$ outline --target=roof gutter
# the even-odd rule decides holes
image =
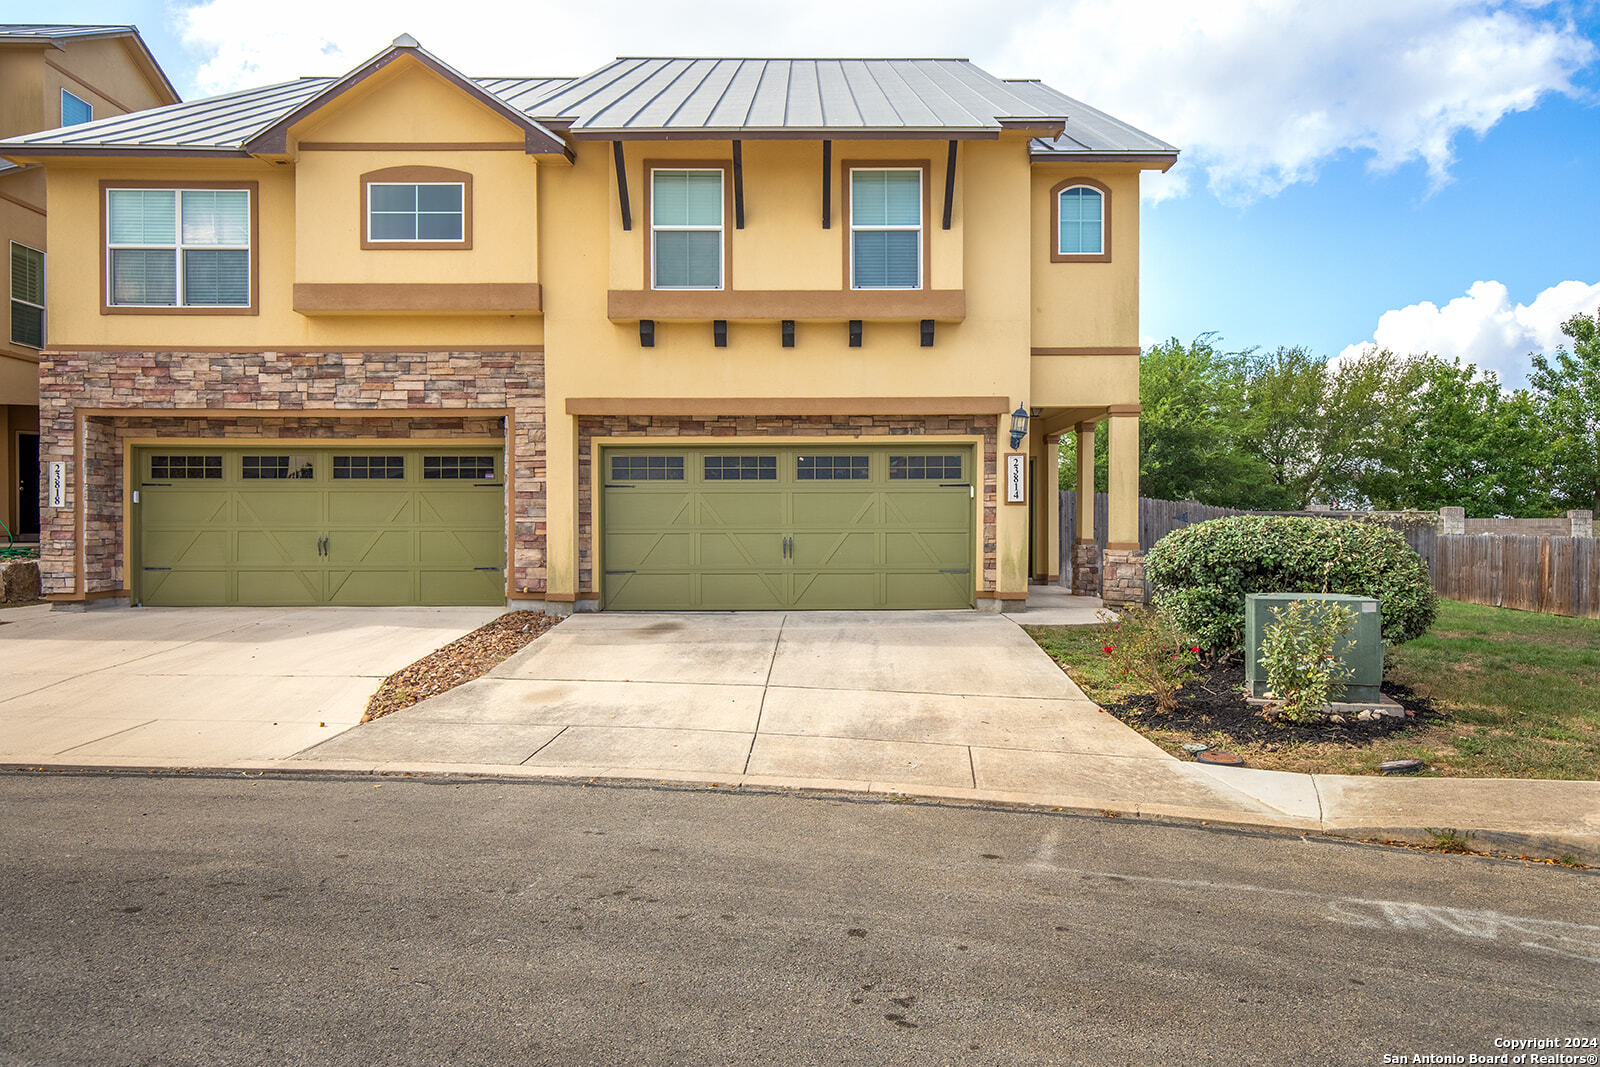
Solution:
[[[1042,163],[1059,162],[1116,163],[1139,163],[1142,169],[1156,169],[1166,173],[1178,160],[1178,152],[1102,152],[1087,150],[1072,152],[1030,152],[1030,161]]]
[[[769,140],[997,140],[1000,130],[963,128],[949,129],[797,128],[670,128],[666,129],[602,128],[571,129],[567,134],[573,141],[679,141]]]

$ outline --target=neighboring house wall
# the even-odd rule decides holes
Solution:
[[[59,127],[63,88],[92,106],[95,119],[171,104],[177,99],[130,36],[95,39],[62,39],[58,42],[0,40],[0,138]],[[12,343],[10,249],[12,241],[47,254],[47,186],[44,169],[35,167],[0,174],[0,285],[6,298],[0,301],[0,472],[6,479],[0,495],[0,521],[13,530],[34,520],[34,507],[19,499],[18,434],[38,432],[40,350]],[[47,255],[47,299],[59,276]],[[46,316],[47,341],[54,333],[54,319]]]

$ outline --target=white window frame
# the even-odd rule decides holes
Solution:
[[[250,308],[254,305],[254,257],[251,253],[254,239],[252,189],[197,186],[152,187],[138,186],[106,187],[104,207],[106,231],[104,236],[105,276],[105,303],[107,308],[178,309],[189,308],[227,310]],[[186,192],[221,192],[243,192],[246,196],[246,242],[241,245],[184,245],[182,238],[182,194]],[[145,192],[171,192],[174,198],[174,244],[113,244],[110,239],[112,193],[129,190]],[[145,304],[119,303],[114,300],[114,275],[111,254],[115,250],[174,250],[175,288],[175,304]],[[198,251],[246,251],[246,302],[241,304],[190,304],[186,302],[184,260],[184,253],[191,249]]]
[[[1056,203],[1053,215],[1056,223],[1056,231],[1054,235],[1056,256],[1104,256],[1108,253],[1106,238],[1107,195],[1102,189],[1081,182],[1059,189],[1056,193]],[[1061,234],[1060,230],[1062,198],[1073,189],[1085,189],[1097,196],[1101,204],[1101,211],[1099,223],[1100,250],[1091,252],[1068,252],[1061,248]]]
[[[649,193],[651,198],[650,269],[651,289],[663,291],[720,291],[726,289],[726,171],[719,167],[677,166],[663,165],[650,168]],[[718,198],[720,223],[716,226],[692,225],[659,225],[656,219],[654,178],[657,171],[716,174],[719,182]],[[712,286],[662,286],[657,282],[657,245],[656,236],[657,232],[714,232],[718,234],[718,283]]]
[[[373,181],[366,182],[366,217],[364,221],[367,244],[411,245],[418,244],[464,244],[468,239],[467,228],[467,198],[466,183],[461,181]],[[444,186],[456,187],[461,193],[459,217],[461,223],[460,236],[452,238],[423,237],[409,238],[377,238],[372,235],[372,224],[374,212],[372,190],[382,187],[440,187]],[[400,214],[392,212],[375,212],[385,214]],[[412,215],[419,215],[423,212],[417,211]]]
[[[66,127],[66,108],[68,99],[74,100],[88,108],[90,117],[84,122],[94,122],[95,112],[93,103],[63,88],[59,91],[61,95],[59,115],[62,127]],[[77,125],[83,123],[73,123]]]
[[[925,209],[924,170],[919,166],[854,166],[849,169],[850,194],[851,198],[850,218],[846,219],[849,230],[850,253],[849,258],[849,282],[851,290],[890,292],[919,290],[924,288],[925,228],[927,222]],[[853,179],[855,174],[868,172],[900,172],[916,174],[918,182],[917,201],[920,222],[916,225],[857,226],[853,221],[855,198]],[[856,232],[899,232],[914,231],[918,234],[917,257],[917,280],[915,286],[899,287],[857,286],[855,274],[856,246]]]
[[[34,248],[21,242],[11,241],[8,246],[8,333],[9,342],[19,347],[30,348],[36,347],[15,339],[15,316],[9,312],[10,305],[19,304],[39,308],[41,321],[41,344],[37,350],[42,350],[48,335],[48,323],[45,303],[35,304],[31,301],[21,299],[15,296],[14,277],[11,277],[12,249],[21,248],[34,252],[41,258],[41,297],[47,300],[47,292],[48,280],[45,268],[47,255],[43,250]]]

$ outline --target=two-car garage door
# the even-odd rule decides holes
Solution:
[[[146,448],[132,459],[136,497],[135,597],[146,605],[292,605],[501,604],[505,598],[505,494],[502,451],[491,447],[335,447],[276,443],[239,447]]]
[[[852,447],[614,448],[601,453],[601,606],[612,610],[960,608],[973,605],[974,514],[972,452],[966,447],[856,446]]]

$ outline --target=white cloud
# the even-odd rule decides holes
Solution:
[[[1474,364],[1481,370],[1494,370],[1508,388],[1522,385],[1530,365],[1529,353],[1548,353],[1569,341],[1559,327],[1577,313],[1595,314],[1600,308],[1600,284],[1568,280],[1541,291],[1530,304],[1512,303],[1506,286],[1497,281],[1476,281],[1466,293],[1441,307],[1426,301],[1383,313],[1379,319],[1371,340],[1345,347],[1337,359],[1348,359],[1375,345],[1402,354],[1430,353]]]
[[[259,0],[203,0],[175,10],[183,41],[203,58],[197,88],[210,93],[310,74],[341,73],[379,50],[395,33],[410,32],[438,55],[475,74],[579,74],[621,54],[764,54],[967,55],[1001,76],[1039,77],[1186,150],[1172,173],[1145,182],[1151,200],[1180,195],[1200,179],[1224,196],[1241,202],[1314,179],[1320,167],[1343,152],[1360,152],[1379,171],[1420,160],[1435,185],[1447,180],[1457,137],[1482,134],[1507,114],[1531,108],[1547,93],[1574,93],[1573,75],[1597,59],[1596,45],[1538,0],[1392,0],[1346,3],[1323,0],[1056,0],[886,1],[828,0],[769,6],[741,0],[699,0],[693,5],[618,0],[538,5],[500,0],[451,5],[429,0],[276,0],[265,10]]]

